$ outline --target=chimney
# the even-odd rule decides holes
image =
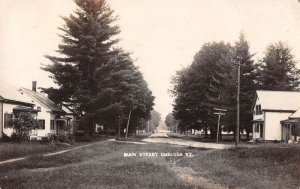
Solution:
[[[36,89],[37,81],[32,81],[32,91],[36,92]]]

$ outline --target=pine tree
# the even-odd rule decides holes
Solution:
[[[113,15],[113,11],[105,0],[74,0],[78,7],[78,9],[68,17],[62,17],[66,24],[59,29],[64,33],[61,35],[62,41],[58,49],[59,56],[45,56],[53,63],[41,68],[51,73],[51,77],[58,86],[58,88],[52,88],[44,89],[51,99],[58,103],[62,102],[66,105],[73,108],[79,115],[81,125],[84,127],[86,137],[92,132],[94,123],[99,123],[117,128],[120,118],[126,119],[126,113],[132,110],[143,113],[142,117],[147,117],[152,109],[154,97],[144,81],[143,76],[135,66],[128,53],[114,47],[118,41],[116,36],[120,31],[118,26],[113,23],[117,19]]]
[[[195,55],[194,60],[191,66],[177,73],[177,74],[173,79],[173,94],[175,97],[174,112],[174,116],[179,122],[179,126],[182,130],[195,129],[204,129],[206,132],[208,127],[210,127],[211,135],[215,135],[215,129],[217,124],[216,119],[213,113],[213,108],[216,107],[223,108],[228,106],[232,100],[232,88],[235,80],[232,75],[233,66],[232,65],[231,55],[232,47],[228,44],[222,42],[218,43],[208,43],[204,44],[199,52]]]
[[[249,138],[249,134],[252,129],[252,115],[251,108],[255,93],[255,92],[259,87],[258,79],[257,66],[252,59],[253,55],[249,51],[250,47],[243,33],[241,33],[238,41],[236,43],[235,41],[233,57],[235,63],[242,65],[241,67],[240,84],[240,125],[241,129],[246,129],[248,140]]]
[[[291,53],[291,49],[285,43],[279,42],[267,47],[265,54],[261,62],[261,77],[262,89],[271,90],[296,90],[299,85],[300,70],[295,67],[296,61],[295,63],[294,57]]]

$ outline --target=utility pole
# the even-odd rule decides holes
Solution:
[[[121,122],[121,118],[122,117],[118,116],[118,139],[120,139],[120,128]]]
[[[237,83],[237,117],[236,121],[237,119],[236,128],[236,138],[235,145],[236,149],[238,146],[239,138],[240,118],[240,97],[239,99],[240,93],[240,66],[242,65],[238,64],[238,68]]]
[[[228,110],[224,109],[215,108],[213,109],[218,112],[213,113],[217,115],[218,115],[218,119],[217,134],[217,144],[219,141],[219,135],[220,121],[222,115],[226,115],[226,114],[222,112],[226,112]]]
[[[235,146],[237,149],[239,141],[240,125],[240,72],[241,66],[245,66],[245,65],[238,63],[233,63],[238,66],[237,83],[237,112],[236,117],[237,115],[236,122],[236,135]]]

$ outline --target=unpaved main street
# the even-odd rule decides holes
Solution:
[[[174,138],[170,138],[168,135],[169,132],[166,127],[164,122],[160,122],[160,124],[158,128],[157,127],[157,132],[153,134],[149,137],[145,139],[143,139],[144,142],[155,143],[160,143],[177,145],[193,147],[197,148],[201,148],[220,149],[224,149],[233,148],[234,146],[230,144],[226,144],[208,143],[198,142],[185,140]]]

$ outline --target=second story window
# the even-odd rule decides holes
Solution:
[[[261,105],[256,105],[256,109],[255,114],[257,115],[261,115],[262,114]]]

